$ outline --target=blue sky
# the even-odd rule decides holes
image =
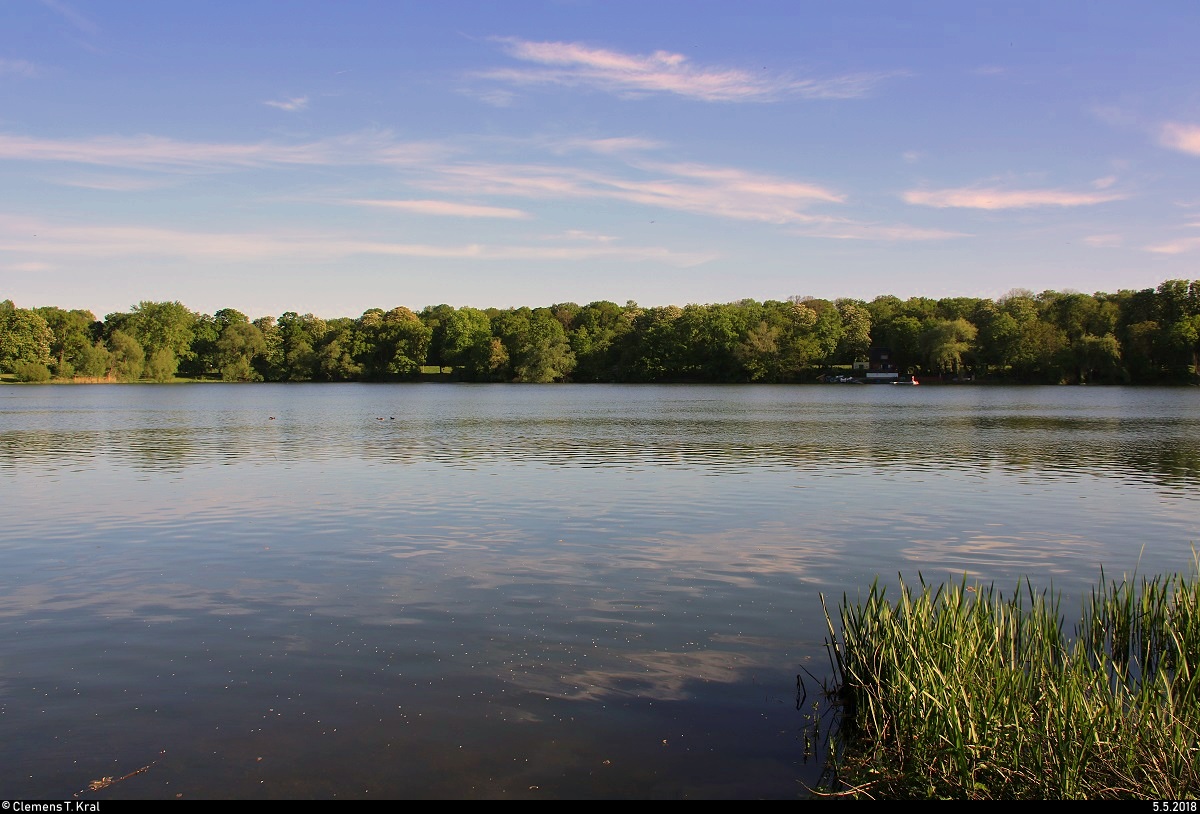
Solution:
[[[156,0],[0,0],[0,299],[109,313],[143,300],[178,300],[206,314],[230,306],[256,317],[290,310],[332,317],[403,305],[534,306],[605,299],[653,305],[817,297],[1001,296],[1011,288],[1112,291],[1200,275],[1200,5],[1190,2],[668,2],[289,2],[187,3]]]

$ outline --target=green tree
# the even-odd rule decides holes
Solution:
[[[166,348],[161,348],[150,354],[144,365],[143,375],[153,381],[163,383],[172,381],[178,366],[178,361],[170,349]]]
[[[995,368],[1003,372],[1011,365],[1016,357],[1021,333],[1019,324],[1013,315],[1002,310],[992,303],[991,307],[982,311],[978,325],[978,355],[981,362],[988,368]]]
[[[1122,333],[1123,338],[1124,362],[1132,380],[1145,382],[1154,381],[1161,377],[1162,370],[1160,345],[1162,340],[1160,324],[1152,319],[1126,325]]]
[[[1020,381],[1030,382],[1060,383],[1068,375],[1066,370],[1068,346],[1066,334],[1061,328],[1036,318],[1020,322],[1020,337],[1012,363],[1014,372]]]
[[[283,367],[283,378],[289,381],[307,381],[319,376],[319,361],[316,349],[323,339],[328,329],[325,321],[309,313],[301,316],[294,312],[286,312],[279,317],[278,328],[282,345]]]
[[[623,335],[631,329],[632,323],[621,306],[609,301],[595,301],[581,308],[571,316],[571,328],[568,333],[568,340],[577,362],[572,376],[574,381],[613,381],[621,379],[620,362],[620,345]]]
[[[561,322],[546,308],[533,309],[521,308],[509,313],[505,319],[501,319],[497,329],[508,357],[514,380],[520,382],[543,383],[561,380],[568,377],[574,365],[574,357]]]
[[[1200,314],[1180,317],[1168,327],[1165,339],[1169,357],[1168,372],[1172,378],[1181,379],[1200,373]]]
[[[363,366],[355,360],[355,354],[359,343],[357,339],[358,329],[356,322],[348,318],[337,318],[328,321],[326,333],[317,351],[318,361],[318,377],[327,381],[355,381],[363,376]]]
[[[1076,292],[1065,293],[1051,292],[1043,292],[1040,296],[1043,318],[1059,327],[1066,335],[1068,342],[1073,342],[1087,335],[1101,336],[1114,332],[1116,325],[1117,309],[1114,304],[1103,302],[1095,297]]]
[[[1076,379],[1079,383],[1118,380],[1121,374],[1121,356],[1120,345],[1112,333],[1100,337],[1088,333],[1071,344],[1070,349],[1076,369]]]
[[[32,310],[15,308],[11,301],[5,301],[0,310],[0,370],[13,371],[16,364],[22,362],[47,365],[52,361],[51,348],[54,341],[54,335],[44,318]]]
[[[33,383],[43,383],[51,380],[51,373],[49,369],[46,365],[39,363],[27,361],[18,361],[13,367],[13,371],[18,381]]]
[[[921,347],[930,369],[942,372],[949,371],[957,375],[962,364],[964,355],[972,349],[972,344],[977,335],[977,328],[965,319],[961,318],[950,320],[933,318],[926,323],[921,334]]]
[[[218,352],[218,359],[222,380],[227,382],[244,381],[261,381],[263,377],[254,367],[255,357],[262,355],[268,349],[261,328],[248,322],[230,322],[224,329],[217,344]]]
[[[783,326],[783,332],[779,341],[779,361],[781,377],[785,380],[792,380],[797,378],[820,358],[823,352],[815,333],[818,316],[816,312],[802,303],[787,302],[789,303],[772,303],[772,310],[777,316],[777,324]]]
[[[493,379],[496,375],[498,359],[494,355],[491,320],[487,313],[478,309],[464,307],[446,314],[441,324],[442,332],[442,343],[441,360],[442,364],[456,367],[464,378],[477,381]],[[507,365],[508,358],[506,353],[498,366],[502,368]]]
[[[191,359],[179,362],[179,371],[185,375],[196,377],[205,377],[215,372],[218,366],[216,345],[221,329],[213,315],[197,314],[193,327],[193,338],[191,348]]]
[[[897,297],[893,295],[879,295],[865,306],[869,312],[873,326],[885,325],[903,312],[903,302]]]
[[[143,301],[132,308],[121,329],[135,338],[146,353],[152,357],[155,352],[165,349],[170,351],[177,360],[191,360],[193,355],[192,346],[197,315],[190,311],[180,302],[157,302]]]
[[[745,300],[738,303],[686,306],[675,326],[675,340],[680,343],[674,354],[679,375],[686,380],[721,382],[744,381],[748,377],[739,352],[750,329],[749,320],[759,321],[761,306],[754,300]]]
[[[562,324],[564,331],[569,334],[573,328],[575,320],[582,310],[581,306],[572,302],[554,304],[550,306],[549,310],[554,317]]]
[[[82,350],[77,357],[75,374],[95,379],[102,379],[107,377],[111,366],[111,355],[107,348],[99,341]]]
[[[508,350],[503,341],[498,337],[492,336],[488,343],[485,363],[491,379],[496,380],[502,379],[511,368],[511,362]]]
[[[1200,280],[1190,282],[1186,280],[1167,280],[1159,285],[1156,292],[1159,305],[1159,314],[1166,323],[1175,323],[1200,314]]]
[[[396,307],[387,312],[377,309],[369,309],[359,319],[359,336],[361,343],[361,355],[355,358],[362,364],[367,377],[373,379],[415,378],[426,361],[432,332],[412,311],[405,307]]]
[[[427,364],[443,367],[454,365],[447,358],[446,340],[447,324],[454,317],[455,309],[446,303],[433,306],[428,306],[419,312],[418,317],[430,332],[430,340],[427,355]]]
[[[250,323],[260,331],[266,349],[253,357],[253,365],[258,376],[267,381],[279,381],[283,379],[286,364],[285,359],[283,337],[276,320],[273,316],[268,315],[257,318]],[[237,320],[231,320],[229,324],[237,324]]]
[[[53,306],[34,309],[46,322],[54,335],[50,350],[56,373],[62,377],[69,377],[74,369],[78,366],[79,358],[85,349],[91,347],[94,340],[92,334],[92,326],[96,322],[95,317],[90,311],[78,310],[68,311]]]
[[[811,333],[814,344],[814,362],[826,365],[835,363],[837,350],[842,340],[843,330],[841,316],[834,304],[827,300],[807,297],[800,300],[799,304],[812,310],[816,316]]]
[[[783,332],[781,327],[769,324],[766,320],[760,320],[748,333],[738,346],[737,356],[747,372],[748,378],[752,381],[780,381],[782,364],[780,349],[780,342]]]
[[[178,370],[185,375],[201,377],[211,375],[219,370],[217,343],[225,327],[234,322],[245,323],[249,321],[247,316],[236,309],[226,308],[218,310],[212,317],[206,314],[194,314],[192,329],[193,335],[190,358],[180,360]]]
[[[623,335],[620,351],[620,367],[626,380],[646,382],[669,380],[679,377],[678,343],[676,325],[684,310],[676,306],[657,307],[643,309],[626,306],[632,316],[631,329]]]
[[[936,317],[952,321],[960,318],[973,322],[973,317],[983,301],[977,298],[967,297],[951,297],[939,299],[936,304]]]
[[[866,358],[871,344],[871,314],[865,303],[848,299],[840,299],[835,302],[841,320],[842,330],[837,355],[843,363],[849,363]]]
[[[911,297],[903,302],[902,315],[912,317],[923,323],[929,319],[944,318],[940,314],[938,301],[924,297]]]
[[[143,349],[136,339],[123,331],[115,330],[109,338],[110,362],[110,373],[121,381],[135,381],[141,377],[144,368],[145,356]]]

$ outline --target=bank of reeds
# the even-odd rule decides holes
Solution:
[[[1057,599],[1023,581],[1007,599],[991,587],[962,584],[932,588],[921,578],[919,590],[901,581],[896,601],[889,601],[877,579],[864,603],[842,600],[840,639],[826,606],[827,643],[836,682],[824,686],[838,713],[828,744],[827,773],[818,793],[881,799],[915,798],[1008,799],[1196,798],[1200,783],[1200,581],[1178,575],[1106,582],[1103,573],[1072,635],[1067,635]]]

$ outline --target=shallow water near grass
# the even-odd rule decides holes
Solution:
[[[826,386],[238,385],[0,387],[0,766],[3,797],[64,799],[103,777],[115,779],[91,798],[784,798],[801,796],[821,768],[805,761],[795,685],[800,668],[826,673],[820,591],[833,601],[866,592],[874,576],[994,582],[1007,593],[1022,575],[1061,592],[1069,625],[1103,565],[1109,577],[1191,569],[1200,500],[1200,389]]]

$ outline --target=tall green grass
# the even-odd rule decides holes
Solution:
[[[816,793],[880,799],[917,798],[1002,799],[1196,798],[1200,788],[1200,585],[1195,568],[1189,579],[1179,575],[1106,582],[1102,571],[1072,635],[1067,635],[1057,599],[1023,581],[1007,599],[990,587],[962,584],[933,588],[922,579],[918,588],[901,582],[895,602],[889,601],[877,579],[865,601],[840,604],[840,638],[822,595],[828,631],[826,645],[835,679],[824,687],[838,714],[828,741],[827,771]]]

